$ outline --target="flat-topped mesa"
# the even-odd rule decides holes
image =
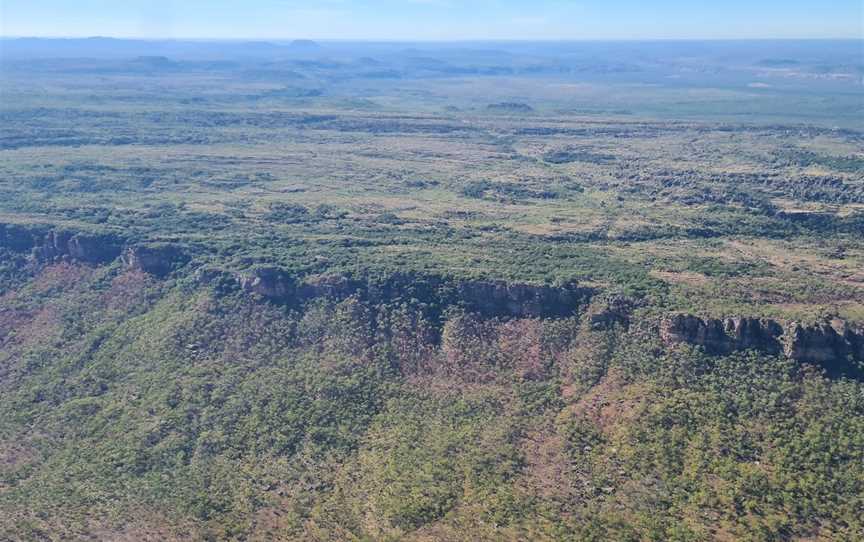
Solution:
[[[768,319],[749,318],[705,319],[692,315],[678,314],[662,320],[660,327],[660,338],[668,345],[684,343],[702,347],[710,354],[727,354],[735,351],[754,350],[773,355],[781,354],[796,361],[818,364],[831,373],[858,372],[852,363],[864,361],[864,330],[854,329],[841,320],[812,325],[790,322],[783,323]]]

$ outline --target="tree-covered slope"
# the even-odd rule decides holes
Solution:
[[[421,299],[376,304],[355,296],[340,301],[321,297],[294,309],[243,293],[222,294],[178,277],[162,280],[116,265],[55,264],[40,269],[2,297],[2,377],[0,381],[0,515],[4,538],[41,539],[460,540],[464,539],[705,540],[853,540],[861,536],[864,487],[864,384],[847,378],[827,379],[816,367],[756,353],[710,356],[688,347],[662,345],[650,315],[636,312],[628,326],[591,317],[606,301],[598,298],[569,318],[486,318],[452,306],[435,322]]]

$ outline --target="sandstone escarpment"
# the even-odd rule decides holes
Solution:
[[[117,258],[121,253],[122,241],[115,237],[110,235],[75,233],[63,231],[52,231],[47,234],[33,246],[31,254],[38,262],[49,262],[64,259],[94,264],[107,263]]]
[[[27,226],[16,224],[0,224],[0,247],[1,247],[13,252],[29,252],[40,243],[36,240],[44,238],[50,230],[44,227]]]
[[[187,263],[191,259],[179,246],[168,244],[145,244],[127,248],[122,255],[123,264],[128,267],[159,277],[165,277],[178,267]]]
[[[104,263],[109,262],[117,258],[121,252],[122,240],[112,235],[82,234],[78,233],[71,236],[67,244],[69,256],[74,260],[91,263]]]
[[[771,320],[748,318],[704,319],[692,315],[678,314],[663,321],[661,325],[661,336],[667,344],[678,343],[687,343],[700,346],[711,354],[727,354],[734,351],[754,349],[773,354],[779,353],[783,350],[780,339],[785,329],[779,324]]]
[[[587,291],[578,287],[574,284],[559,286],[508,283],[501,281],[465,281],[458,284],[458,299],[469,308],[488,316],[505,315],[515,317],[559,317],[571,315],[586,298]]]
[[[712,319],[683,314],[677,314],[662,321],[660,327],[661,338],[668,345],[684,343],[702,347],[710,354],[727,354],[735,351],[754,350],[773,355],[781,354],[793,360],[820,365],[831,373],[858,373],[856,362],[864,362],[864,330],[856,329],[839,320],[812,325],[807,325],[796,322],[780,322],[768,319],[742,318]]]
[[[823,323],[813,326],[805,326],[794,322],[788,326],[786,337],[785,352],[790,358],[802,361],[807,361],[820,364],[830,371],[841,371],[852,361],[864,361],[864,330],[852,328],[842,321],[836,320],[829,323]]]
[[[234,288],[278,303],[298,305],[317,298],[341,299],[356,296],[373,303],[413,300],[426,305],[434,312],[440,312],[447,307],[458,306],[486,317],[562,317],[572,315],[592,297],[594,290],[571,284],[558,286],[511,283],[500,281],[461,280],[436,275],[403,273],[358,278],[335,274],[320,275],[298,278],[281,268],[265,266],[240,273],[227,273],[214,270],[203,270],[198,273],[199,282],[223,287],[233,282]]]
[[[135,269],[159,277],[165,277],[176,269],[189,262],[191,258],[182,246],[169,243],[146,243],[129,246],[128,240],[112,233],[100,233],[59,229],[37,224],[0,224],[0,248],[29,257],[33,262],[44,264],[60,261],[74,261],[95,265],[106,264],[120,258],[127,268]]]
[[[29,252],[34,260],[41,263],[47,263],[59,260],[70,260],[94,264],[107,263],[117,258],[120,254],[124,241],[115,235],[107,233],[75,232],[64,230],[55,230],[44,226],[32,225],[2,224],[0,228],[0,246],[13,252],[25,253]]]

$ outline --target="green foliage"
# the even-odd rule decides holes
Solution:
[[[793,165],[801,167],[818,166],[823,166],[837,171],[851,173],[859,173],[864,171],[864,159],[856,156],[839,156],[827,155],[801,149],[777,153],[777,159]]]
[[[0,80],[3,161],[0,177],[0,540],[143,539],[262,540],[856,540],[864,538],[864,390],[860,381],[825,376],[784,359],[744,352],[721,358],[659,342],[657,317],[673,310],[747,316],[864,318],[860,270],[864,261],[860,133],[832,127],[855,124],[856,94],[831,90],[817,102],[804,87],[739,91],[749,80],[725,79],[721,89],[597,83],[577,110],[565,79],[587,66],[569,65],[498,66],[457,53],[445,63],[406,57],[372,70],[378,60],[193,64],[161,58],[19,64]],[[585,313],[584,298],[564,300],[558,318],[516,318],[544,285],[564,297],[573,282],[587,293],[625,295],[638,310],[628,315]],[[234,275],[268,267],[319,293],[264,302]],[[150,271],[167,265],[162,278],[128,268],[114,256],[130,246],[152,249]],[[110,248],[96,265],[51,232],[86,235]],[[525,75],[547,88],[529,107],[502,78]],[[493,279],[510,283],[494,300],[472,299]]]
[[[179,538],[184,524],[216,539],[245,537],[261,528],[254,518],[280,509],[273,537],[397,539],[434,531],[481,538],[702,540],[723,532],[739,540],[778,540],[817,533],[830,538],[854,538],[863,529],[859,514],[864,476],[864,408],[861,381],[829,379],[789,361],[748,353],[718,358],[685,349],[666,351],[640,326],[590,331],[581,319],[489,321],[464,312],[449,313],[440,329],[409,304],[371,306],[353,297],[340,301],[321,299],[294,312],[237,295],[219,296],[106,270],[69,280],[58,274],[30,291],[28,312],[53,310],[54,320],[22,320],[16,339],[3,345],[8,367],[0,398],[2,467],[0,509],[15,521],[1,523],[6,537],[28,537],[39,531],[86,537],[95,524],[111,530],[144,510],[155,511]],[[114,297],[120,287],[130,302],[120,306]]]
[[[279,202],[275,202],[270,204],[268,212],[266,216],[267,220],[274,222],[290,224],[305,221],[309,216],[309,210],[305,207],[298,204]]]

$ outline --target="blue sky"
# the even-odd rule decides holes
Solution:
[[[193,38],[447,40],[460,39],[671,39],[704,38],[862,38],[862,0],[463,0],[37,0],[0,0],[0,34],[7,36],[89,36]]]

